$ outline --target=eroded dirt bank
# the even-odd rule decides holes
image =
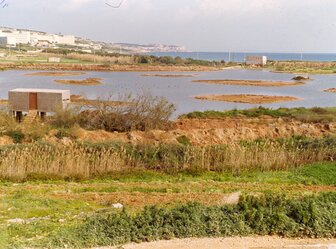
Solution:
[[[135,144],[146,143],[150,144],[169,143],[178,143],[178,139],[182,136],[187,137],[191,144],[198,145],[220,144],[229,143],[245,140],[288,138],[295,136],[321,137],[328,135],[336,135],[336,123],[307,123],[291,119],[275,118],[264,116],[258,118],[232,117],[217,119],[181,119],[175,122],[174,128],[168,131],[155,130],[146,132],[138,131],[123,133],[114,133],[103,131],[87,131],[81,129],[78,135],[80,140],[86,140],[95,142],[102,141],[118,140],[129,143]]]

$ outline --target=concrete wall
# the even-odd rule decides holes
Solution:
[[[27,92],[9,92],[8,96],[9,104],[9,110],[22,111],[28,111],[29,109],[29,93]]]
[[[37,92],[37,111],[42,112],[54,112],[56,108],[64,108],[70,101],[70,92],[59,93],[45,92]],[[29,112],[29,92],[9,92],[9,109],[12,111],[18,111]]]

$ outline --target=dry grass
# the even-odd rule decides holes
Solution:
[[[33,175],[62,179],[75,178],[84,179],[120,171],[140,169],[147,169],[165,171],[195,170],[202,171],[231,172],[235,174],[248,170],[260,170],[264,171],[279,170],[286,170],[310,163],[331,160],[335,160],[335,151],[333,146],[316,148],[312,147],[306,147],[288,148],[288,146],[270,142],[262,145],[246,146],[235,144],[228,146],[209,146],[205,147],[193,146],[174,146],[170,145],[154,147],[146,146],[132,146],[125,144],[96,145],[80,144],[70,142],[68,146],[63,145],[33,144],[2,148],[0,152],[0,178],[23,180]]]
[[[100,78],[86,78],[88,79],[78,80],[55,80],[56,83],[66,84],[75,85],[84,85],[88,86],[93,85],[100,85],[102,84],[101,80],[103,80]]]
[[[195,98],[201,100],[220,101],[231,102],[240,103],[259,104],[263,104],[281,102],[293,101],[302,100],[300,99],[295,97],[287,96],[275,96],[261,95],[243,94],[239,94],[237,95],[213,95],[195,96]]]
[[[303,85],[306,83],[300,82],[283,82],[279,81],[279,82],[273,81],[269,81],[249,80],[195,80],[192,82],[197,83],[217,84],[230,85],[249,86],[271,87],[275,87],[294,86]]]

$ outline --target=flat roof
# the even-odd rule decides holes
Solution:
[[[71,91],[69,90],[50,89],[42,89],[26,88],[19,88],[11,90],[8,92],[22,92],[39,93],[68,93]]]

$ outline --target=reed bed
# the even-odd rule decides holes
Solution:
[[[37,143],[28,145],[18,145],[0,148],[0,178],[14,180],[39,179],[87,179],[107,175],[126,170],[139,169],[147,169],[168,172],[176,172],[188,170],[203,171],[231,172],[237,175],[244,171],[261,171],[286,170],[298,167],[305,164],[324,161],[334,161],[336,157],[336,146],[323,144],[316,146],[316,144],[302,145],[283,143],[266,142],[252,145],[240,144],[202,147],[177,145],[163,145],[159,146],[118,144],[92,144],[74,143],[68,146]]]

